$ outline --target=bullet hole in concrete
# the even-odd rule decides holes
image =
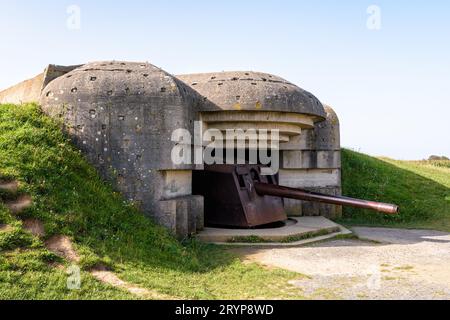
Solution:
[[[266,82],[268,80],[266,78],[262,78],[262,81]]]
[[[233,81],[236,81],[240,79],[238,77],[234,77],[230,79]]]
[[[164,87],[161,87],[160,91],[164,93],[165,92],[168,90]]]
[[[212,80],[216,79],[216,77],[214,76],[212,76],[211,79]]]
[[[91,76],[90,79],[90,81],[96,81],[97,79],[97,77],[93,76]]]
[[[77,88],[75,87],[71,89],[72,94],[73,93],[76,93],[77,92]]]
[[[245,73],[246,76],[249,76],[249,73]]]
[[[107,90],[107,95],[110,96],[114,93],[112,92],[114,91],[110,90],[108,92]]]
[[[224,84],[222,83],[218,83],[218,86],[222,86]]]
[[[150,75],[146,73],[142,75],[145,77],[148,77]]]
[[[106,124],[102,124],[102,130],[106,130],[107,127]]]
[[[119,115],[118,118],[120,121],[124,121],[125,120],[125,116],[121,115]]]
[[[252,82],[251,84],[256,86],[258,84],[256,82]]]
[[[236,100],[239,101],[241,97],[242,96],[237,95],[239,96],[236,96]]]
[[[133,70],[130,69],[126,70],[126,73],[132,73],[132,71]]]

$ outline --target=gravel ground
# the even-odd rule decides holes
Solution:
[[[301,273],[309,277],[290,282],[297,287],[308,297],[314,299],[450,299],[450,234],[436,231],[354,227],[352,231],[361,239],[357,240],[332,240],[300,247],[276,248],[237,248],[232,250],[248,261],[256,262],[272,267],[278,267]]]

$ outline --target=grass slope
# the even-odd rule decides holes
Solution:
[[[344,217],[339,221],[348,224],[371,225],[416,228],[428,228],[446,231],[450,231],[450,161],[401,161],[384,158],[375,158],[349,150],[343,150],[342,159],[342,172],[343,194],[352,197],[394,203],[400,206],[400,214],[396,216],[389,216],[371,212],[366,210],[348,208],[344,208]]]
[[[123,279],[146,288],[178,298],[206,299],[285,298],[303,298],[299,289],[288,285],[288,281],[302,276],[282,270],[267,270],[254,264],[246,265],[220,247],[202,244],[192,240],[179,243],[163,228],[157,226],[125,201],[97,176],[95,171],[62,133],[57,124],[42,114],[36,105],[0,105],[0,179],[19,179],[22,190],[33,197],[34,205],[25,211],[20,218],[34,217],[42,220],[45,224],[47,235],[64,234],[72,238],[81,257],[81,270],[87,270],[100,262],[109,266]],[[66,288],[67,276],[64,271],[51,266],[53,262],[64,262],[46,250],[41,240],[33,237],[23,230],[21,222],[0,205],[0,224],[12,225],[11,230],[0,231],[0,299],[75,299],[134,298],[129,293],[100,283],[93,279],[88,272],[82,271],[82,290],[70,290]]]

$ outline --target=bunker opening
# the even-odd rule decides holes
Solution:
[[[267,166],[262,164],[259,156],[256,162],[249,161],[249,156],[252,150],[234,150],[236,164],[225,164],[224,160],[220,164],[204,165],[204,170],[193,171],[193,194],[204,196],[204,219],[206,227],[237,228],[235,229],[270,228],[283,227],[290,223],[284,207],[284,199],[292,199],[355,207],[373,210],[387,214],[395,214],[399,211],[397,205],[363,200],[340,196],[332,196],[307,190],[279,185],[279,179],[278,174],[268,175],[263,173]],[[221,150],[221,154],[225,155],[227,150]],[[240,159],[238,154],[246,156]]]

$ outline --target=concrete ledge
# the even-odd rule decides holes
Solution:
[[[80,66],[81,65],[68,66],[48,65],[42,74],[41,73],[33,78],[21,82],[0,92],[0,103],[8,103],[19,104],[24,103],[39,102],[42,91],[48,83],[57,78],[67,73]]]
[[[340,235],[351,234],[351,231],[323,217],[293,217],[289,219],[294,222],[281,228],[265,229],[234,229],[206,228],[196,236],[200,241],[223,245],[254,246],[294,246],[328,239]]]

